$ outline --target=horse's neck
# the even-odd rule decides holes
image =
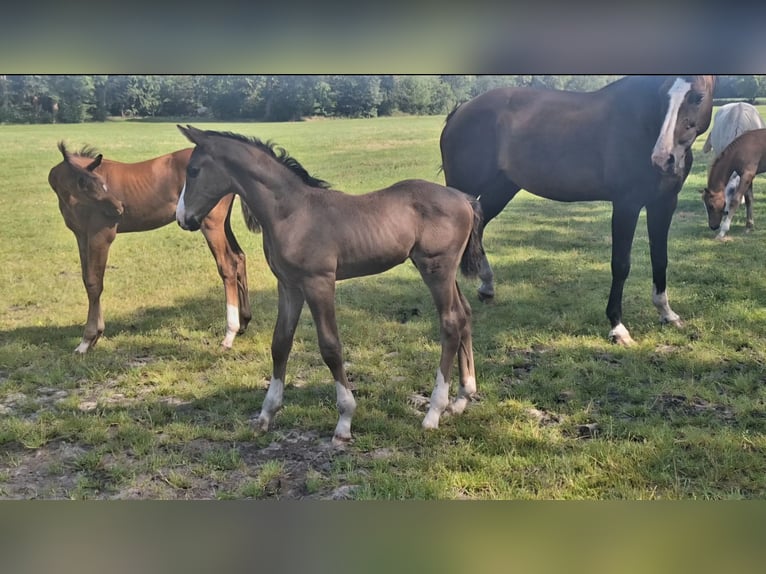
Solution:
[[[715,160],[710,172],[710,179],[708,187],[712,189],[722,189],[725,187],[734,168],[731,155],[719,155],[717,159]]]

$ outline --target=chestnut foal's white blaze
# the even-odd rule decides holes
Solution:
[[[185,221],[186,215],[185,202],[184,200],[186,188],[186,182],[185,179],[180,196],[177,204],[176,211],[176,219],[179,225],[184,229],[186,229],[186,225]]]
[[[674,133],[676,126],[678,113],[685,97],[691,88],[691,83],[678,77],[668,91],[669,102],[668,109],[666,114],[657,140],[654,147],[651,157],[652,162],[659,167],[664,168],[667,164],[669,158],[674,150]]]

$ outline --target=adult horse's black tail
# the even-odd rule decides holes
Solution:
[[[249,230],[255,233],[259,233],[261,230],[261,226],[259,222],[255,216],[249,208],[244,200],[240,197],[240,201],[243,217],[246,225]]]
[[[472,228],[467,245],[461,258],[460,267],[462,274],[467,277],[474,277],[478,276],[482,260],[484,255],[483,240],[483,217],[481,205],[476,198],[466,195],[470,202],[473,210],[473,223]]]

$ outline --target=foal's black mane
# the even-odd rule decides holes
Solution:
[[[88,145],[84,145],[79,151],[73,152],[69,152],[66,148],[64,141],[60,141],[58,144],[58,148],[64,156],[69,155],[73,155],[95,159],[99,154],[98,150],[93,147]]]
[[[265,142],[256,137],[250,137],[240,134],[232,132],[224,132],[209,130],[204,131],[204,134],[212,136],[218,136],[236,140],[246,144],[254,146],[268,154],[288,168],[294,173],[299,176],[304,183],[312,187],[327,189],[331,188],[331,184],[324,180],[311,176],[303,166],[282,147],[269,140]]]

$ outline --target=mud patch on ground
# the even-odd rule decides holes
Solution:
[[[354,452],[353,445],[345,448],[333,447],[330,437],[324,437],[313,431],[287,430],[273,433],[273,439],[267,446],[258,446],[257,442],[234,443],[197,439],[186,443],[165,445],[163,453],[139,457],[128,451],[99,453],[87,446],[60,441],[52,442],[36,449],[13,448],[0,455],[0,499],[61,499],[78,498],[101,499],[209,499],[232,498],[315,499],[333,500],[354,498],[360,486],[358,476],[364,476],[364,461],[392,457],[395,453],[387,448],[364,453]],[[355,470],[356,482],[339,468],[350,466],[337,464],[352,457],[362,464]],[[161,460],[170,461],[153,466],[152,457]]]

